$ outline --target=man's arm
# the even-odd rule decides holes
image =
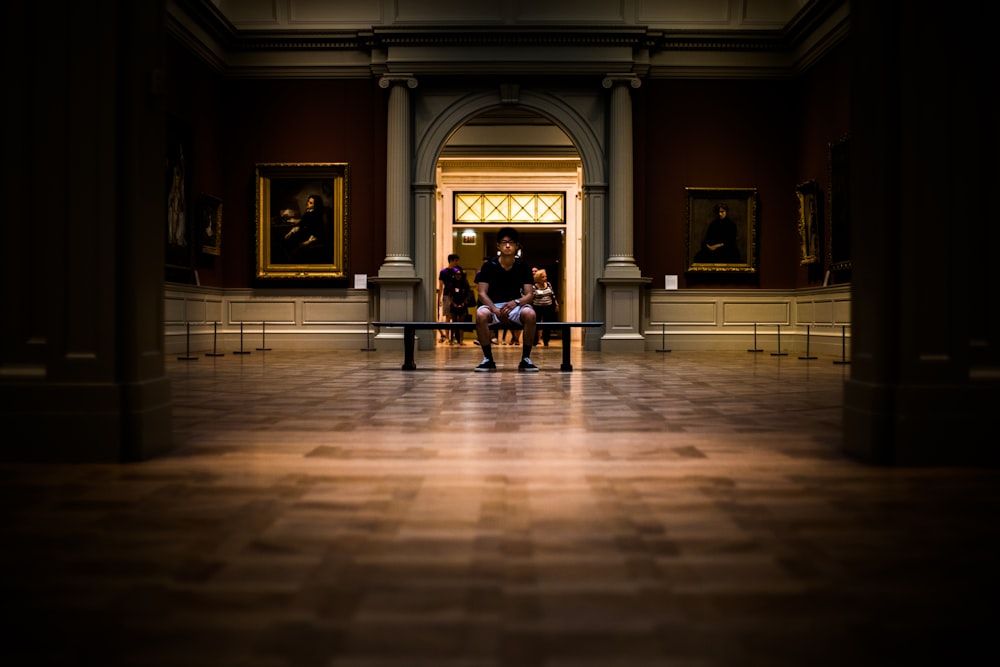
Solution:
[[[488,294],[489,284],[484,282],[477,283],[479,300],[481,304],[489,308],[491,312],[499,315],[500,311],[496,307],[492,300],[490,299]]]

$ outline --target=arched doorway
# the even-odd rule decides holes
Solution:
[[[602,273],[605,254],[604,239],[607,191],[603,137],[604,117],[598,91],[581,91],[566,95],[506,89],[478,92],[429,90],[415,91],[424,101],[414,106],[414,184],[414,264],[422,284],[416,297],[416,307],[430,317],[435,311],[434,289],[438,269],[454,246],[455,235],[462,232],[461,226],[456,227],[452,211],[447,208],[459,179],[441,178],[463,150],[467,153],[462,159],[479,161],[478,176],[473,176],[470,182],[502,184],[516,190],[548,182],[566,192],[567,210],[572,212],[572,232],[569,228],[569,214],[562,230],[560,270],[564,293],[572,293],[572,311],[564,314],[565,319],[600,318],[603,306],[596,280]],[[521,155],[503,156],[490,151],[511,152],[510,144],[499,149],[482,145],[475,151],[462,135],[502,116],[537,119],[535,129],[543,127],[564,137],[558,144],[564,155],[545,155],[553,147],[519,146]],[[563,174],[533,177],[558,164]],[[533,175],[525,166],[529,159],[542,170]],[[538,236],[538,248],[549,246],[553,240]],[[473,268],[483,261],[481,256],[472,260]],[[420,239],[434,239],[424,245]],[[598,349],[596,341],[587,347]]]
[[[578,157],[553,158],[534,156],[498,158],[494,157],[458,157],[450,149],[438,164],[438,177],[436,266],[444,266],[448,255],[457,253],[471,283],[483,260],[494,253],[497,228],[507,224],[516,227],[521,234],[523,259],[533,267],[544,268],[561,301],[560,317],[566,320],[579,320],[581,311],[582,259],[580,165]]]

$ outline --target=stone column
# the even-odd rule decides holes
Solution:
[[[627,86],[638,89],[640,82],[635,74],[611,74],[604,79],[603,86],[611,89],[609,124],[609,253],[605,269],[605,278],[640,277],[640,272],[635,262],[633,252],[633,142],[631,97]]]
[[[411,144],[411,121],[408,89],[417,87],[417,81],[412,75],[384,75],[379,82],[380,87],[389,89],[387,146],[386,256],[378,277],[414,277],[414,263],[410,255],[412,230],[410,210],[411,200],[410,184]]]
[[[612,89],[608,119],[609,126],[608,171],[609,177],[608,206],[608,255],[600,282],[604,290],[604,314],[605,326],[601,344],[601,350],[619,352],[642,352],[646,348],[642,328],[642,301],[643,287],[650,279],[642,277],[633,255],[633,140],[631,99],[627,86],[637,88],[641,83],[635,74],[610,74],[603,80],[603,87]]]
[[[412,194],[411,189],[411,125],[409,91],[418,85],[416,78],[407,74],[384,75],[379,81],[380,87],[389,89],[387,135],[386,256],[377,276],[371,280],[378,288],[376,308],[377,319],[385,321],[413,321],[416,309],[416,289],[419,283],[411,254],[413,227],[411,211]],[[402,330],[383,329],[376,336],[377,349],[402,347]]]
[[[873,463],[888,465],[998,466],[1000,453],[987,434],[995,431],[1000,389],[1000,318],[997,314],[993,255],[1000,239],[996,223],[983,221],[991,217],[996,179],[1000,123],[983,83],[991,78],[989,29],[984,25],[963,23],[960,12],[925,13],[918,4],[896,3],[852,3],[851,130],[849,156],[849,210],[852,307],[851,376],[845,383],[842,446],[847,455]],[[923,47],[931,40],[940,47],[930,51]],[[960,60],[940,57],[962,52]]]
[[[11,212],[4,223],[5,235],[0,251],[5,273],[0,289],[3,306],[0,330],[0,461],[106,463],[145,460],[172,448],[170,386],[164,367],[163,267],[166,195],[163,180],[165,154],[163,84],[164,2],[98,3],[84,9],[70,0],[56,0],[37,12],[22,1],[8,4],[6,38],[0,41],[4,79],[12,88],[31,92],[5,105],[1,147],[5,168],[4,198],[11,210],[31,202],[44,209],[44,224],[21,224]],[[24,62],[23,53],[42,43],[44,56]],[[77,35],[76,40],[52,39],[52,35]],[[60,85],[38,85],[58,79]]]

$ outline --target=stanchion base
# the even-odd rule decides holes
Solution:
[[[665,353],[672,352],[672,350],[670,349],[657,349],[656,352],[661,353]]]
[[[799,356],[798,359],[803,360],[814,360],[818,358],[819,357],[813,356]]]
[[[239,351],[234,351],[233,354],[236,355],[248,355],[252,352],[248,351],[244,351],[243,350]]]
[[[784,353],[776,352],[775,353],[771,353],[771,356],[788,356],[788,353]]]
[[[226,355],[223,353],[205,353],[206,358],[207,357],[222,357]]]
[[[376,351],[376,348],[370,347],[366,347],[368,348],[361,348],[360,351],[364,351],[368,352],[372,351]]]
[[[270,351],[273,349],[271,348],[267,348],[259,347],[255,349],[258,351]]]
[[[847,360],[837,360],[833,361],[833,364],[838,365],[846,365],[851,363],[851,361]]]
[[[753,353],[761,353],[765,350],[761,349],[749,349],[746,351]]]
[[[188,361],[192,360],[196,360],[199,358],[197,357],[185,356],[181,356],[176,358],[179,360]]]

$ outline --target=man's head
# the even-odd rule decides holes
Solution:
[[[458,254],[453,253],[448,255],[448,264],[453,267],[456,266],[460,258]]]
[[[511,254],[516,253],[519,247],[519,235],[516,229],[512,227],[502,227],[498,232],[497,237],[498,249],[503,253],[506,247],[510,249]]]

